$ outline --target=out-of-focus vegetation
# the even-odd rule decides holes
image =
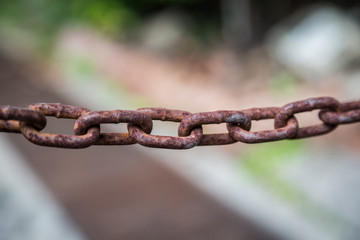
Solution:
[[[284,0],[276,4],[269,0],[260,1],[234,0],[142,0],[135,1],[129,0],[53,0],[49,1],[43,0],[2,0],[0,4],[0,34],[2,29],[19,30],[23,36],[28,31],[25,38],[35,39],[40,51],[50,47],[58,31],[68,24],[88,26],[114,38],[119,38],[133,41],[138,35],[133,33],[145,24],[154,16],[163,12],[179,12],[187,21],[185,33],[206,48],[213,43],[222,43],[235,50],[244,51],[263,41],[266,34],[272,26],[298,10],[321,1],[317,0],[296,1]],[[358,2],[354,0],[331,0],[330,2],[342,8],[351,8]]]
[[[2,0],[0,10],[0,27],[3,29],[20,29],[22,33],[26,32],[29,39],[35,39],[41,50],[48,49],[51,45],[59,30],[68,24],[77,25],[84,25],[100,31],[103,33],[115,38],[130,39],[133,31],[146,21],[148,17],[159,12],[169,9],[179,10],[186,13],[190,16],[196,16],[196,21],[192,22],[190,32],[194,35],[205,41],[210,32],[216,31],[219,27],[219,1],[210,0],[212,1],[199,0],[195,1],[185,0],[142,0],[138,1],[124,0],[78,0],[70,1],[54,0],[50,1],[42,0]]]

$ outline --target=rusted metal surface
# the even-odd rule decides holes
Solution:
[[[14,107],[10,106],[0,106],[0,122],[1,120],[0,127],[1,125],[0,131],[7,132],[7,130],[11,132],[16,132],[21,133],[20,126],[20,122],[18,121],[24,122],[28,122],[32,124],[34,128],[38,130],[42,130],[46,125],[46,118],[41,112],[32,110],[27,108]],[[11,121],[3,122],[5,121],[3,120],[13,120]]]
[[[34,111],[40,112],[46,116],[52,116],[57,118],[61,118],[76,119],[88,112],[89,112],[89,110],[85,108],[68,105],[66,105],[59,103],[38,103],[36,104],[32,104],[28,106],[28,108]]]
[[[129,133],[132,138],[136,139],[136,142],[144,146],[151,147],[159,148],[180,149],[188,149],[197,146],[200,142],[203,136],[202,131],[202,127],[196,127],[192,128],[189,135],[187,136],[174,137],[170,136],[163,136],[151,135],[146,133],[139,127],[135,124],[129,124],[128,127]],[[176,122],[180,122],[187,116],[192,114],[186,111],[176,110],[172,110],[161,108],[144,108],[136,110],[147,115],[153,120],[170,121]]]
[[[9,120],[5,121],[6,120],[0,120],[0,131],[5,132],[17,133],[21,133],[20,125],[20,121],[13,120]]]
[[[148,147],[178,149],[186,149],[203,145],[220,145],[238,142],[249,143],[257,143],[316,136],[327,133],[333,130],[340,124],[346,124],[360,121],[360,101],[340,103],[336,99],[328,97],[318,97],[294,102],[287,104],[282,107],[254,108],[238,111],[222,111],[191,113],[185,111],[160,108],[144,108],[136,110],[91,111],[85,108],[65,105],[58,103],[45,103],[33,104],[26,108],[7,106],[0,106],[0,132],[9,132],[22,133],[30,141],[38,145],[67,148],[84,148],[93,145],[125,145],[138,143]],[[75,135],[68,135],[45,133],[40,132],[46,125],[46,116],[76,119],[74,130]],[[153,120],[180,122],[178,129],[178,136],[159,136],[151,134]],[[294,114],[310,111],[321,110],[318,115],[323,124],[299,128],[298,120]],[[100,125],[106,123],[128,123],[128,132],[122,133],[100,133]],[[275,129],[255,132],[251,132],[251,120],[257,121],[264,119],[274,119]],[[203,134],[202,126],[206,124],[220,124],[226,123],[228,132],[219,134]]]
[[[251,122],[249,117],[243,113],[239,111],[215,111],[213,112],[205,112],[192,114],[184,118],[181,122],[179,126],[178,133],[179,136],[188,136],[193,128],[198,127],[204,124],[213,124],[230,123],[239,124],[242,128],[246,129],[250,129],[251,125]],[[228,133],[224,133],[220,134],[204,134],[202,139],[199,145],[220,145],[229,144],[237,141],[231,137]]]
[[[26,123],[22,123],[21,128],[22,132],[26,139],[37,145],[53,147],[66,148],[84,148],[88,147],[92,145],[96,142],[99,137],[99,128],[97,127],[90,128],[86,134],[78,136],[74,135],[56,134],[46,133],[42,133],[38,131]]]
[[[340,108],[341,112],[333,112],[325,110],[322,110],[319,114],[319,118],[325,123],[329,125],[347,124],[360,121],[360,101],[356,101],[358,102],[350,102],[342,103],[340,104]]]
[[[68,135],[62,134],[42,133],[35,129],[32,125],[27,122],[21,122],[21,131],[26,139],[38,145],[54,147],[67,148],[83,148],[88,147],[95,143],[98,139],[100,134],[99,126],[94,126],[88,129],[84,134],[80,135]],[[89,111],[87,109],[74,106],[64,105],[57,103],[40,103],[38,104],[33,104],[28,107],[33,111],[36,111],[46,116],[53,116],[59,118],[77,119],[78,118]]]
[[[329,97],[320,97],[318,98],[311,98],[304,100],[290,103],[282,107],[280,111],[276,114],[275,119],[275,128],[280,128],[286,126],[289,118],[295,114],[298,113],[320,109],[328,109],[336,113],[340,112],[340,103],[336,99]],[[320,135],[325,134],[335,129],[337,125],[330,125],[324,123],[324,124],[307,127],[299,128],[297,132],[293,138],[302,138],[316,136]]]
[[[93,126],[97,126],[102,123],[132,123],[140,126],[142,130],[146,133],[150,133],[152,129],[152,119],[148,116],[140,112],[135,111],[123,110],[114,110],[112,111],[104,111],[90,112],[86,113],[77,119],[74,126],[74,131],[76,135],[81,135],[85,133],[89,127]],[[129,133],[101,133],[99,141],[95,144],[100,145],[127,145],[136,143],[135,139],[130,136]]]
[[[272,130],[268,130],[255,132],[251,132],[238,126],[238,125],[230,123],[226,124],[231,137],[235,139],[236,141],[240,141],[246,143],[259,143],[263,142],[276,141],[284,139],[288,139],[293,137],[296,135],[298,128],[298,122],[294,117],[290,117],[290,119],[286,122],[287,124],[286,126],[282,127]],[[270,119],[274,118],[276,114],[280,111],[280,108],[272,107],[267,108],[255,108],[249,109],[242,111],[252,120],[256,120],[256,121],[264,119]]]

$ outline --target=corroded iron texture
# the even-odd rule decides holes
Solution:
[[[240,125],[243,129],[250,130],[251,126],[251,121],[249,117],[243,113],[239,111],[215,111],[213,112],[207,112],[197,113],[189,115],[182,120],[179,126],[178,133],[179,136],[187,136],[194,127],[199,127],[205,124],[212,124],[231,123]],[[237,141],[228,134],[230,133],[223,133],[219,134],[204,134],[202,139],[199,145],[220,145],[229,144]]]
[[[56,147],[65,148],[83,148],[88,147],[92,145],[99,139],[100,131],[99,126],[93,126],[86,131],[83,135],[69,135],[61,134],[43,133],[34,128],[31,123],[27,122],[21,122],[21,131],[26,139],[36,144],[44,146]],[[36,104],[33,104],[27,107],[33,111],[37,111],[45,116],[51,116],[59,118],[77,119],[84,114],[90,111],[88,109],[82,108],[74,106],[65,105],[58,103],[40,103]]]
[[[139,127],[135,124],[129,124],[128,128],[130,136],[134,138],[136,142],[144,146],[151,147],[159,148],[182,149],[186,149],[191,148],[199,144],[203,136],[201,126],[192,128],[190,132],[187,136],[174,137],[170,136],[163,136],[151,135],[146,133]],[[187,116],[191,115],[191,113],[185,111],[177,110],[172,110],[161,108],[144,108],[136,110],[148,116],[153,120],[180,122]]]
[[[26,108],[7,106],[0,106],[0,132],[22,133],[28,140],[38,145],[67,148],[84,148],[93,145],[125,145],[138,143],[148,147],[176,149],[186,149],[203,145],[223,145],[237,142],[250,143],[257,143],[316,136],[327,133],[335,129],[338,125],[360,122],[360,101],[340,103],[336,99],[328,97],[318,97],[294,102],[287,104],[282,107],[254,108],[238,111],[221,111],[193,113],[184,111],[161,108],[143,108],[136,110],[91,111],[85,108],[65,105],[58,103],[43,103],[33,104]],[[46,125],[46,116],[75,119],[74,135],[53,134],[40,132]],[[178,136],[164,136],[152,135],[153,120],[179,122]],[[320,110],[318,116],[323,124],[300,128],[295,114],[314,110]],[[122,133],[101,133],[99,124],[109,124],[128,123],[128,132]],[[274,129],[255,132],[251,132],[251,121],[258,121],[264,119],[274,119]],[[220,124],[225,122],[228,132],[219,134],[203,134],[202,126],[206,124]]]
[[[340,103],[336,99],[329,97],[320,97],[318,98],[310,98],[305,100],[293,102],[286,105],[281,108],[274,118],[275,122],[274,121],[275,128],[285,127],[287,122],[290,117],[297,113],[315,110],[318,109],[328,109],[333,112],[337,113],[340,112]],[[299,128],[293,138],[302,138],[320,135],[330,132],[335,129],[337,125],[328,124],[324,124],[307,127]]]
[[[298,123],[296,118],[290,117],[286,122],[286,126],[278,128],[272,130],[268,130],[255,132],[251,132],[238,126],[234,124],[226,124],[231,137],[238,141],[246,143],[258,143],[271,141],[275,141],[285,139],[289,139],[295,136],[298,130]],[[271,107],[269,108],[255,108],[249,109],[242,111],[252,120],[256,120],[256,121],[264,119],[270,119],[274,118],[276,114],[280,111],[280,108]]]

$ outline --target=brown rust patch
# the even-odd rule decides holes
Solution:
[[[0,106],[0,119],[3,120],[16,120],[22,122],[26,122],[33,125],[37,130],[42,130],[46,125],[46,117],[41,112],[32,110],[30,109],[17,107],[7,106]],[[15,125],[10,123],[9,126],[11,130],[11,127],[16,127]],[[4,123],[3,126],[7,126],[7,123]]]
[[[201,127],[196,127],[191,131],[189,136],[181,136],[177,137],[169,136],[164,136],[152,135],[148,134],[143,131],[135,124],[128,124],[128,128],[130,136],[136,140],[136,142],[144,146],[157,148],[178,149],[188,149],[197,146],[200,142],[203,136]],[[173,110],[162,108],[144,108],[136,110],[147,115],[153,120],[169,121],[178,122],[182,121],[185,117],[191,115],[191,113],[185,111],[177,110]]]
[[[179,136],[188,136],[191,130],[204,124],[210,124],[231,123],[240,125],[244,128],[249,130],[251,126],[251,122],[249,117],[244,113],[240,111],[215,111],[213,112],[205,112],[192,114],[184,118],[181,122],[179,126],[178,132]],[[236,142],[227,132],[222,134],[204,134],[202,139],[201,145],[219,145],[230,144]]]
[[[138,125],[144,132],[149,134],[152,129],[152,119],[145,114],[140,112],[127,110],[114,110],[112,111],[104,111],[90,112],[83,115],[76,120],[74,127],[74,131],[76,135],[81,135],[85,133],[89,128],[93,126],[97,126],[103,123],[132,123]],[[131,144],[135,143],[134,138],[130,137],[128,133],[101,133],[99,141],[95,144],[100,145],[120,145]]]

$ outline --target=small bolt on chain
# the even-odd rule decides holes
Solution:
[[[290,103],[280,107],[254,108],[238,111],[220,111],[193,113],[184,111],[161,108],[143,108],[135,110],[91,111],[85,108],[54,103],[44,103],[32,104],[25,108],[10,106],[0,106],[0,132],[22,133],[26,139],[37,145],[64,148],[84,148],[94,145],[121,145],[138,144],[148,147],[174,149],[188,149],[196,146],[232,144],[236,142],[251,143],[258,143],[276,141],[286,139],[293,139],[313,137],[331,132],[339,125],[360,122],[360,101],[355,101],[342,103],[332,97],[318,97]],[[75,119],[74,130],[74,135],[54,134],[41,132],[46,126],[46,116],[61,118]],[[152,135],[153,120],[179,122],[178,136],[164,136]],[[323,124],[299,128],[299,123],[294,114],[313,111],[320,110],[318,116]],[[101,133],[100,124],[108,123],[128,123],[128,132],[120,133]],[[255,132],[251,132],[251,121],[258,121],[264,119],[274,119],[274,129]],[[225,122],[228,132],[217,134],[203,134],[202,125],[207,124],[220,124]]]

